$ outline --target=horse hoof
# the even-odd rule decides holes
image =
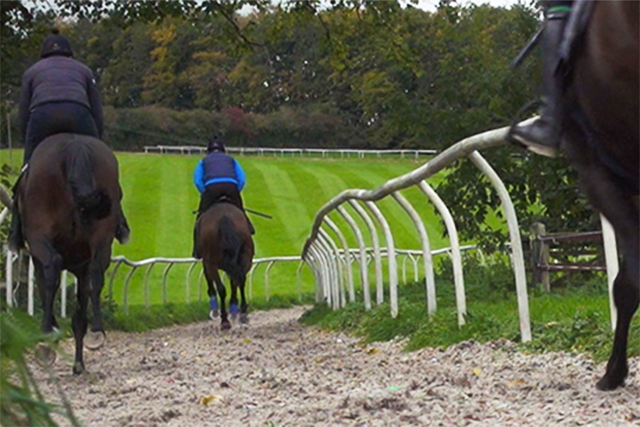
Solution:
[[[242,313],[241,315],[240,313],[240,323],[243,324],[247,324],[249,323],[249,319],[247,314],[246,313]]]
[[[213,320],[219,317],[219,310],[215,309],[217,310],[210,310],[209,315],[210,319]]]
[[[238,319],[238,314],[236,313],[232,313],[230,316],[230,318],[232,322],[236,322]]]
[[[75,362],[73,366],[73,374],[75,375],[79,375],[83,373],[85,369],[83,363],[79,362]]]
[[[614,390],[623,385],[626,375],[611,375],[608,371],[596,384],[596,389],[603,391],[610,391]]]
[[[227,330],[231,329],[231,323],[227,321],[221,323],[221,329],[223,330]]]
[[[40,363],[41,365],[46,366],[52,366],[57,360],[57,353],[51,347],[46,344],[41,343],[36,346],[35,350],[36,358]]]
[[[104,331],[89,331],[85,336],[83,341],[84,347],[90,350],[96,350],[102,347],[106,341],[106,335]]]

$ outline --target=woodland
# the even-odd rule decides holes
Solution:
[[[409,2],[356,0],[270,2],[265,0],[218,1],[181,1],[53,0],[47,2],[1,1],[1,146],[7,147],[9,122],[14,147],[21,145],[16,111],[22,73],[39,58],[40,44],[54,26],[71,40],[75,57],[93,69],[105,106],[105,141],[118,151],[139,151],[145,145],[203,145],[214,135],[221,134],[230,146],[381,149],[418,148],[443,150],[469,135],[508,125],[518,118],[521,108],[537,97],[540,80],[540,52],[535,52],[517,69],[510,64],[541,25],[539,7],[531,0],[506,8],[442,1],[434,11],[421,10]],[[599,229],[598,219],[577,190],[576,174],[564,158],[548,159],[530,155],[510,145],[484,153],[507,184],[523,228],[541,219],[551,232]],[[468,161],[458,162],[438,191],[449,200],[462,232],[491,248],[507,240],[505,230],[488,229],[485,219],[500,206],[497,196]]]

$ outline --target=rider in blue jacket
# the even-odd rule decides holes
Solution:
[[[226,149],[220,137],[216,136],[207,146],[207,156],[199,161],[194,171],[193,181],[201,196],[196,221],[204,212],[221,199],[225,198],[244,212],[243,200],[240,194],[246,184],[246,175],[240,164],[233,158],[226,153]],[[194,229],[194,258],[200,258],[196,252],[196,233]],[[256,231],[247,216],[247,221],[252,234]]]

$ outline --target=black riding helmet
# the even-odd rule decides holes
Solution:
[[[226,153],[226,149],[224,144],[222,140],[219,136],[215,136],[209,143],[207,147],[207,152],[210,153],[216,151],[224,153]]]
[[[41,48],[41,58],[46,58],[54,55],[72,57],[73,54],[69,40],[65,37],[59,34],[59,30],[57,28],[53,28],[51,31],[52,34],[47,37],[44,41]]]

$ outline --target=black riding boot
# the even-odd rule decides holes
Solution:
[[[540,112],[540,118],[531,124],[524,126],[517,126],[512,129],[510,135],[517,145],[521,145],[535,153],[549,157],[555,157],[559,148],[561,129],[560,123],[562,115],[563,89],[562,77],[558,71],[560,63],[559,46],[562,40],[569,12],[564,7],[557,11],[551,8],[548,13],[544,31],[544,58],[542,106]]]
[[[115,238],[119,241],[119,243],[123,245],[129,242],[130,238],[130,229],[126,218],[123,212],[121,212],[118,224],[116,228]]]
[[[246,217],[249,228],[251,235],[255,235],[255,229],[246,212],[245,210],[245,217]]]
[[[198,253],[197,252],[197,219],[196,221],[196,226],[194,226],[193,238],[193,242],[192,257],[196,259],[199,259],[200,257]]]
[[[28,167],[27,163],[24,164],[21,171],[12,188],[13,196],[13,200],[11,212],[12,216],[8,238],[8,246],[11,251],[16,252],[23,248],[24,248],[24,237],[22,233],[22,225],[18,207],[17,196],[18,187],[25,174]]]
[[[22,233],[22,226],[21,221],[18,210],[17,205],[16,199],[14,198],[12,210],[12,216],[9,233],[8,241],[9,249],[14,252],[17,252],[24,247],[24,239]]]

